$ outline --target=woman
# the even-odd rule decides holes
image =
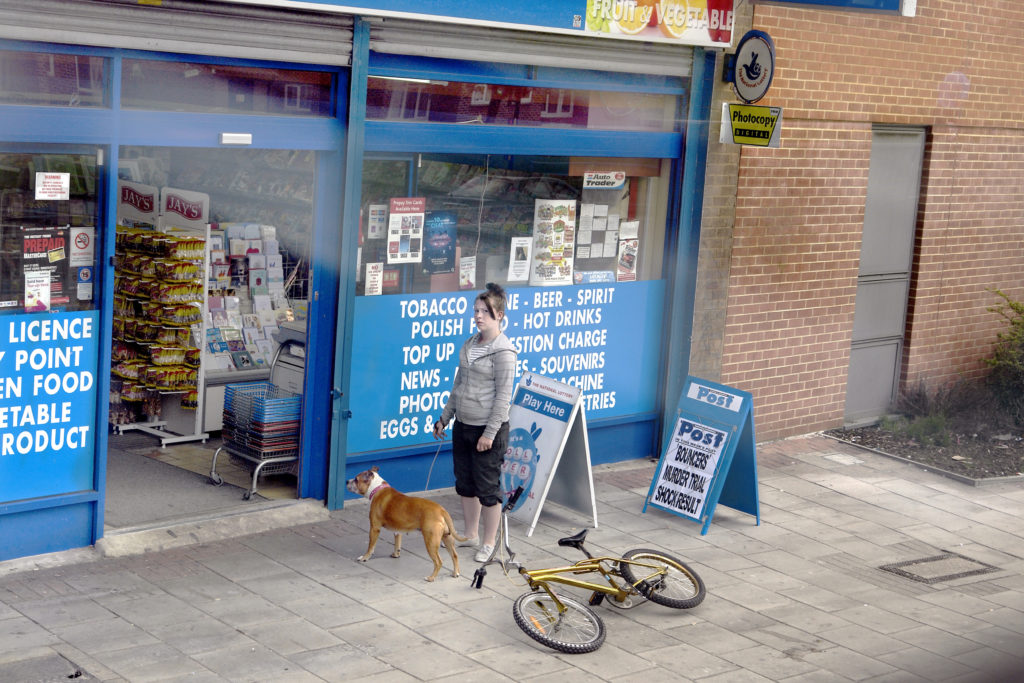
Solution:
[[[459,365],[448,400],[433,430],[436,439],[444,439],[446,427],[453,417],[453,464],[456,491],[461,497],[465,526],[464,536],[470,538],[459,545],[480,546],[474,559],[483,563],[490,558],[500,520],[501,498],[500,481],[501,467],[508,440],[508,419],[516,366],[516,350],[500,328],[505,316],[506,295],[501,286],[488,282],[485,291],[479,294],[474,301],[474,319],[478,332],[468,339],[460,349]],[[483,519],[483,536],[478,538],[478,524]]]

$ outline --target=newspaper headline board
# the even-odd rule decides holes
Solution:
[[[702,524],[702,535],[707,533],[715,508],[719,503],[753,515],[760,521],[757,481],[752,397],[749,393],[702,379],[688,377],[677,408],[677,419],[660,460],[643,509],[652,505]]]

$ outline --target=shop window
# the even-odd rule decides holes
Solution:
[[[108,61],[101,57],[80,55],[6,51],[0,51],[0,103],[22,105],[81,107],[103,107]]]
[[[95,276],[97,208],[96,155],[55,153],[0,153],[0,315],[9,313],[89,310],[95,308]]]
[[[418,155],[405,160],[365,158],[358,291],[362,294],[420,293],[476,289],[488,281],[510,286],[538,286],[659,279],[662,275],[668,164],[656,159],[596,159],[592,158],[488,155]]]
[[[327,72],[291,70],[215,64],[128,59],[123,63],[122,104],[124,108],[188,112],[260,114],[323,117],[334,116],[333,75]]]
[[[516,85],[376,77],[370,77],[368,81],[367,118],[371,120],[402,121],[416,120],[449,123],[530,127],[550,127],[599,130],[670,132],[678,130],[678,96],[672,95],[628,92],[579,90]]]

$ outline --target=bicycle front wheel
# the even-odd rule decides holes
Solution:
[[[559,595],[558,598],[565,607],[565,611],[560,612],[557,603],[545,592],[532,592],[521,595],[513,604],[513,615],[518,626],[530,637],[546,646],[561,652],[571,654],[580,654],[595,651],[603,644],[606,635],[603,622],[588,606],[570,597]]]
[[[686,609],[694,607],[701,603],[706,595],[706,588],[697,573],[680,560],[659,551],[646,549],[635,549],[624,554],[620,567],[621,574],[628,582],[636,586],[637,590],[651,601],[664,606],[680,609]],[[639,562],[652,567],[630,564],[629,561]]]

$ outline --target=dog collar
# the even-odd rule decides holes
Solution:
[[[386,482],[382,482],[369,493],[367,497],[370,499],[380,490],[390,486]]]

